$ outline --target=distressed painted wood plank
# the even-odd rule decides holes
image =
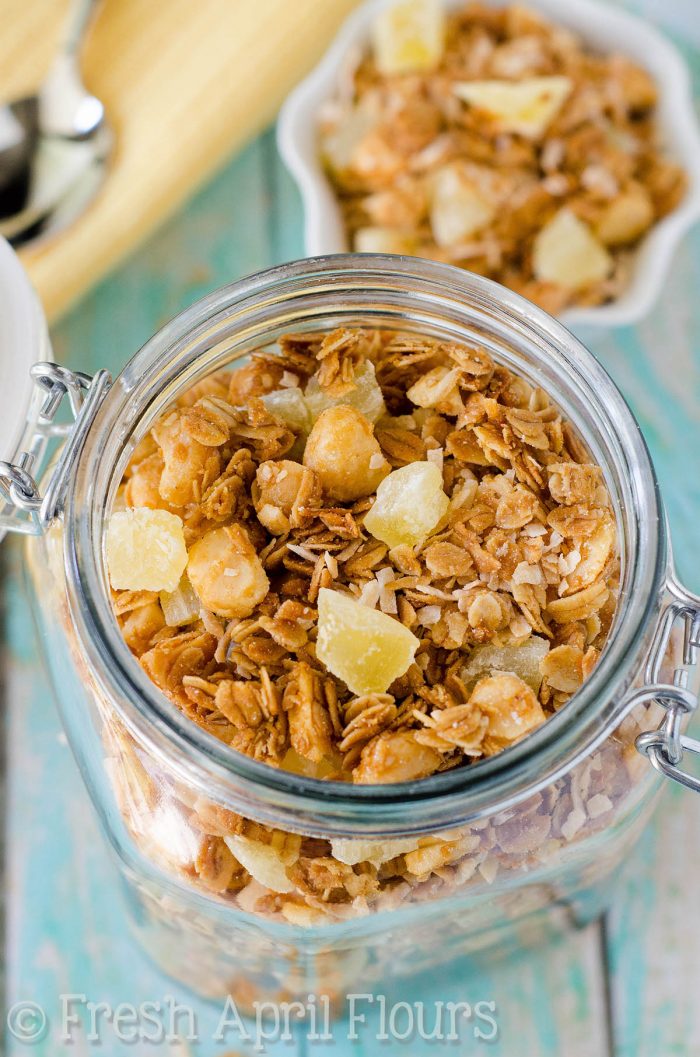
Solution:
[[[607,919],[613,989],[613,1010],[616,1057],[696,1057],[700,1052],[700,1019],[697,996],[700,973],[700,913],[698,909],[697,888],[700,840],[700,799],[679,788],[669,789],[654,824],[644,836],[638,859],[639,865],[626,889],[626,898],[616,901]]]
[[[273,263],[270,252],[269,194],[264,180],[269,167],[271,133],[266,134],[235,159],[205,190],[197,195],[177,218],[166,225],[114,275],[91,292],[53,334],[56,359],[93,371],[104,365],[116,372],[161,325],[188,305],[219,286]]]
[[[608,1044],[603,983],[600,972],[601,940],[597,924],[583,931],[569,934],[565,941],[499,960],[492,957],[467,959],[443,971],[430,972],[409,985],[401,981],[385,981],[372,1003],[358,1002],[357,1009],[366,1017],[365,1023],[356,1026],[354,1040],[350,1021],[335,1026],[333,1042],[306,1043],[309,1057],[376,1057],[377,1052],[395,1054],[410,1052],[411,1057],[429,1057],[441,1048],[467,1053],[487,1052],[495,1057],[608,1057]],[[449,1040],[449,1016],[442,1020],[442,1040],[425,1038],[439,1029],[438,1011],[440,1003],[468,1004],[472,1012],[470,1020],[457,1019],[460,1046]],[[391,1037],[391,1009],[396,1008],[396,1036],[407,1035],[410,1014],[398,1007],[402,1003],[421,1005],[425,1032],[416,1029],[409,1038]],[[493,1022],[478,1013],[480,1003],[487,1003]],[[376,1010],[382,990],[386,999],[384,1017]],[[420,1024],[416,1011],[413,1025]],[[483,1035],[474,1034],[477,1027]]]

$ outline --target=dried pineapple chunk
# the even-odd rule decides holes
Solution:
[[[378,120],[377,114],[369,98],[365,97],[356,105],[347,111],[331,132],[323,136],[321,142],[321,151],[323,160],[328,168],[338,176],[347,175],[354,168],[362,144],[371,133],[377,124]]]
[[[294,891],[295,886],[287,877],[285,866],[276,849],[269,845],[240,836],[227,836],[223,838],[231,852],[238,861],[251,875],[255,881],[274,892],[287,893]]]
[[[374,227],[364,227],[357,230],[354,237],[354,250],[358,253],[379,253],[401,255],[414,255],[417,248],[417,240],[412,233],[393,228],[376,226]]]
[[[420,838],[414,837],[400,839],[378,840],[344,839],[338,838],[331,841],[332,853],[334,858],[347,865],[353,866],[363,862],[370,862],[378,867],[400,855],[416,850],[419,846]]]
[[[449,500],[442,487],[442,475],[438,467],[432,462],[413,462],[390,473],[378,487],[374,504],[365,517],[364,526],[373,536],[392,547],[402,544],[413,545],[422,541],[437,526],[449,507]]]
[[[341,405],[353,407],[367,418],[370,423],[374,424],[387,412],[381,389],[377,382],[374,364],[368,359],[355,371],[354,388],[340,396],[332,396],[326,391],[322,390],[315,375],[309,380],[305,395],[306,404],[313,424],[323,411],[330,407]]]
[[[432,199],[430,213],[430,223],[435,242],[442,247],[448,247],[468,238],[475,232],[489,223],[495,214],[494,208],[479,195],[472,182],[456,166],[445,166],[436,173],[432,185]]]
[[[311,415],[303,394],[299,387],[294,386],[273,391],[262,396],[261,399],[268,411],[291,428],[296,432],[306,434],[310,431],[312,424]]]
[[[399,0],[380,14],[373,25],[373,46],[375,62],[379,71],[387,76],[432,70],[437,66],[443,54],[445,33],[445,19],[441,0]]]
[[[605,245],[619,246],[635,241],[650,227],[654,219],[654,206],[650,194],[643,185],[635,181],[631,181],[626,188],[609,203],[603,212],[596,226],[596,234]]]
[[[496,124],[499,131],[517,133],[527,138],[536,139],[542,136],[572,90],[572,81],[565,76],[529,77],[520,81],[490,80],[460,82],[454,85],[455,94],[462,100],[487,113]]]
[[[533,635],[520,645],[497,646],[487,645],[475,648],[467,663],[461,671],[461,676],[469,690],[482,676],[503,673],[516,675],[538,693],[542,681],[541,664],[549,651],[549,644],[546,639]]]
[[[336,768],[331,760],[324,758],[317,762],[302,756],[294,749],[290,747],[281,762],[281,769],[294,774],[317,779],[330,778],[334,773]]]
[[[175,592],[188,560],[181,518],[164,510],[145,508],[135,508],[113,513],[109,520],[106,536],[106,555],[111,585],[116,589]]]
[[[343,680],[352,692],[358,695],[370,693],[384,693],[394,680],[406,672],[413,660],[419,641],[407,628],[394,618],[380,611],[371,609],[351,597],[323,587],[319,593],[318,604],[318,623],[317,656],[332,674]]]
[[[185,574],[174,592],[160,591],[160,602],[166,623],[170,628],[190,623],[199,618],[201,607],[201,603],[186,575]]]
[[[613,260],[588,226],[577,217],[572,211],[564,207],[537,234],[533,247],[533,268],[536,278],[541,281],[554,283],[575,290],[602,281],[608,277],[613,267]]]

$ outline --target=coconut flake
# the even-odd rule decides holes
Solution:
[[[513,573],[512,582],[516,584],[523,584],[538,585],[543,582],[543,576],[541,568],[537,565],[531,565],[524,561],[519,563]]]
[[[457,600],[458,604],[466,602],[466,596],[476,588],[480,588],[482,584],[480,579],[476,579],[459,588],[454,589],[452,593],[453,600]]]
[[[317,555],[308,548],[302,545],[287,543],[287,549],[298,556],[308,561],[315,563],[317,559]]]
[[[363,587],[358,598],[359,602],[368,607],[374,609],[379,601],[380,593],[380,584],[375,580],[369,580]]]
[[[481,862],[478,867],[478,870],[481,875],[488,884],[492,884],[498,874],[499,866],[498,860],[493,857],[488,857]]]
[[[258,883],[274,892],[285,893],[293,891],[295,886],[286,875],[285,865],[273,847],[254,840],[238,836],[228,836],[223,839],[232,853]]]
[[[531,522],[524,526],[521,531],[521,535],[530,538],[540,537],[546,534],[547,530],[545,526],[539,522]]]
[[[442,591],[429,585],[421,584],[416,584],[413,589],[418,592],[447,601],[453,601],[453,595],[454,594]]]
[[[580,184],[588,190],[608,199],[614,198],[619,192],[620,188],[617,180],[610,170],[601,165],[593,164],[589,164],[580,175]]]
[[[557,197],[566,195],[569,190],[569,182],[566,176],[561,173],[552,173],[543,180],[541,186],[550,196]]]
[[[586,808],[589,818],[595,819],[606,813],[613,808],[613,804],[609,797],[601,793],[590,798],[586,804]]]
[[[550,541],[545,550],[549,551],[558,548],[563,541],[564,537],[556,530],[551,533],[550,537]]]
[[[565,156],[565,146],[563,140],[555,138],[551,138],[545,141],[540,154],[540,165],[545,172],[549,172],[558,168],[563,163]]]
[[[324,551],[324,558],[326,566],[332,578],[336,579],[338,575],[338,563],[336,559],[329,551]]]
[[[431,626],[437,623],[441,619],[442,611],[439,606],[426,606],[417,610],[416,613],[418,623],[423,626]]]
[[[433,463],[442,471],[444,460],[444,450],[441,446],[437,448],[429,449],[426,452],[426,460]]]
[[[398,613],[397,601],[394,589],[390,588],[389,585],[395,578],[395,571],[390,567],[386,567],[376,571],[375,576],[380,588],[379,600],[379,604],[382,611],[391,615],[394,615]]]
[[[581,554],[579,550],[575,549],[565,556],[559,555],[558,567],[559,571],[562,576],[568,576],[575,570],[580,563],[581,559]]]
[[[514,616],[509,625],[509,629],[511,634],[516,640],[524,638],[530,635],[532,629],[529,623],[523,615],[518,613]]]
[[[562,834],[567,841],[571,841],[584,824],[586,820],[586,814],[584,810],[580,808],[575,808],[569,815],[561,828]]]

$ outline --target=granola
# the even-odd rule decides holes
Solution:
[[[571,304],[598,305],[618,297],[628,281],[633,250],[651,226],[674,209],[686,193],[687,176],[659,147],[655,117],[658,89],[648,73],[620,53],[596,54],[571,32],[518,5],[496,8],[475,1],[445,13],[439,0],[400,0],[377,16],[371,47],[341,79],[336,97],[320,114],[320,155],[342,210],[349,243],[356,251],[411,254],[454,264],[498,280],[555,314]]]
[[[574,694],[597,661],[614,613],[618,570],[615,523],[603,477],[547,395],[493,362],[484,349],[412,335],[342,328],[331,333],[287,336],[280,342],[279,363],[292,348],[297,371],[278,370],[272,350],[254,355],[243,380],[249,395],[242,404],[240,371],[229,376],[227,396],[206,392],[165,414],[135,452],[122,483],[123,509],[112,515],[107,540],[115,610],[127,642],[152,680],[186,715],[232,747],[270,765],[355,783],[405,781],[464,765],[504,749],[540,725]],[[313,405],[302,419],[268,398],[293,390],[356,402]],[[358,406],[384,409],[374,425]]]

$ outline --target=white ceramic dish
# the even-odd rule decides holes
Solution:
[[[689,172],[689,190],[680,206],[652,228],[635,253],[630,283],[621,296],[612,303],[596,307],[570,309],[561,316],[568,325],[620,325],[636,323],[648,313],[657,298],[680,239],[700,217],[700,134],[694,113],[689,72],[678,50],[650,24],[624,11],[593,0],[527,0],[530,6],[552,20],[572,29],[593,48],[602,52],[622,51],[650,72],[659,86],[658,122],[664,149]],[[305,217],[305,252],[310,256],[347,251],[347,243],[337,200],[320,164],[317,137],[317,123],[320,106],[335,95],[339,75],[367,45],[371,25],[381,7],[389,6],[394,0],[366,0],[343,25],[336,38],[317,67],[292,93],[282,109],[278,125],[278,146],[283,159],[301,191]],[[449,8],[461,7],[465,0],[444,0]],[[494,6],[504,6],[505,0],[487,0]]]
[[[26,424],[26,416],[33,390],[30,368],[37,361],[51,359],[46,322],[38,299],[15,253],[6,241],[0,237],[0,460],[12,461]]]

